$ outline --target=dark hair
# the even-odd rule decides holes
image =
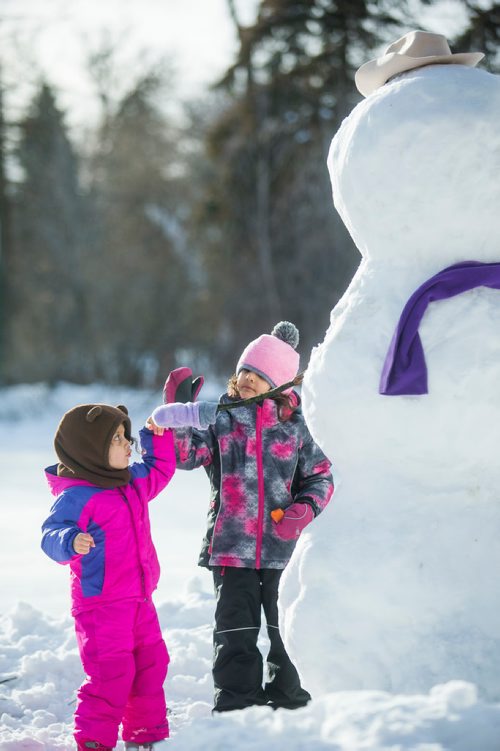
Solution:
[[[281,422],[285,422],[292,416],[293,412],[297,409],[297,405],[293,403],[289,395],[284,393],[280,393],[270,398],[276,402],[278,410],[278,417]],[[238,376],[235,372],[229,379],[227,385],[227,393],[232,398],[242,398],[237,387],[237,380]]]

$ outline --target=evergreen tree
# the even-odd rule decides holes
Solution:
[[[493,73],[500,73],[500,57],[499,53],[500,37],[500,4],[496,3],[486,4],[465,0],[464,4],[469,17],[468,27],[454,41],[454,49],[462,51],[481,51],[485,53],[485,57],[481,65]]]
[[[78,163],[68,136],[61,111],[57,108],[53,92],[48,84],[43,83],[34,99],[29,113],[20,124],[20,136],[17,155],[22,177],[13,198],[13,219],[12,250],[8,260],[9,296],[8,359],[5,365],[6,378],[12,381],[27,381],[69,379],[80,379],[85,371],[86,346],[85,337],[87,310],[83,286],[82,257],[86,226],[84,203],[78,180]]]
[[[9,232],[10,228],[10,208],[7,196],[6,163],[6,132],[4,115],[3,84],[0,72],[0,385],[5,379],[5,370],[7,357],[6,340],[6,326],[8,306],[6,297],[8,289],[7,280],[7,260],[10,244]]]

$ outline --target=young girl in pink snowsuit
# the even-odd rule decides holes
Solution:
[[[207,529],[198,563],[212,570],[217,600],[215,616],[213,674],[215,689],[214,711],[221,712],[261,704],[293,709],[304,705],[312,698],[301,685],[298,672],[287,654],[279,631],[278,614],[278,588],[281,575],[289,560],[301,532],[327,505],[334,490],[329,461],[311,438],[300,408],[298,395],[289,388],[277,398],[264,398],[270,389],[292,381],[298,373],[299,356],[295,349],[298,343],[298,331],[292,323],[280,322],[270,335],[265,334],[249,343],[241,355],[227,392],[223,395],[215,423],[205,430],[183,429],[175,431],[177,467],[190,470],[204,465],[211,484]],[[263,678],[263,661],[257,644],[263,608],[271,647],[267,659],[267,677]],[[167,405],[154,410],[153,419],[157,425],[177,427],[183,423],[173,423]],[[166,385],[167,402],[170,389],[178,400],[180,394],[170,387],[187,369],[171,373]],[[233,404],[239,400],[261,396],[262,400],[243,405]],[[195,390],[187,389],[188,398],[192,398]]]
[[[159,565],[150,530],[148,502],[157,496],[169,482],[175,472],[175,456],[172,432],[157,429],[150,421],[140,433],[143,454],[142,461],[128,465],[131,454],[131,425],[126,408],[99,404],[87,404],[74,407],[63,416],[55,437],[55,449],[60,463],[45,470],[49,486],[56,499],[43,526],[42,548],[53,560],[70,566],[72,606],[77,640],[86,679],[78,691],[75,715],[75,735],[78,751],[93,749],[108,751],[116,745],[120,723],[126,749],[153,749],[154,743],[168,737],[169,733],[163,687],[169,659],[151,596],[159,577]],[[201,428],[198,405],[192,405],[190,424]],[[177,405],[170,405],[174,413]]]

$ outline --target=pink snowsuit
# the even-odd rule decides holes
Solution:
[[[53,560],[70,565],[72,605],[77,640],[83,666],[87,676],[78,693],[75,717],[75,737],[78,741],[93,740],[111,748],[116,744],[119,726],[123,722],[122,739],[139,743],[154,742],[169,736],[163,685],[166,676],[169,658],[151,596],[158,583],[160,568],[151,535],[147,502],[157,496],[169,482],[175,471],[175,455],[171,430],[158,437],[145,428],[140,432],[144,461],[130,465],[131,481],[125,486],[109,489],[100,488],[84,480],[57,477],[57,466],[47,468],[46,476],[53,495],[57,496],[49,517],[43,524],[42,548]],[[90,532],[96,544],[87,555],[75,554],[73,540],[79,532]]]

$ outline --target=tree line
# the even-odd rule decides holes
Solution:
[[[91,62],[101,105],[101,119],[83,143],[72,140],[51,82],[42,80],[24,116],[17,123],[6,123],[0,99],[0,383],[68,380],[83,383],[103,380],[111,383],[156,386],[170,369],[184,363],[215,376],[229,375],[244,344],[282,319],[292,320],[300,328],[303,363],[328,326],[330,311],[346,289],[360,257],[332,205],[326,158],[329,143],[340,122],[361,98],[354,87],[354,71],[385,43],[420,25],[411,13],[426,3],[325,0],[261,0],[254,25],[241,25],[234,0],[227,0],[240,45],[235,60],[203,101],[190,102],[181,118],[168,114],[164,106],[171,78],[161,67],[145,70],[117,99],[113,95],[113,50],[105,50]],[[500,5],[457,1],[470,20],[459,36],[450,40],[453,50],[485,50],[487,68],[498,71]]]

